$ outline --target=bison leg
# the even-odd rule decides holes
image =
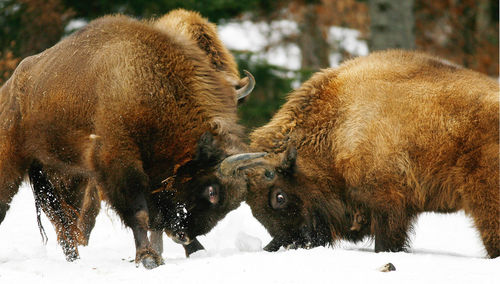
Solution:
[[[198,238],[194,238],[192,242],[187,245],[183,245],[185,252],[186,257],[188,257],[192,254],[200,250],[204,250],[204,248],[201,244],[197,239]]]
[[[25,170],[22,165],[21,159],[15,154],[20,152],[7,141],[2,139],[6,138],[0,129],[0,224],[2,223],[10,206],[11,201],[19,189]]]
[[[8,183],[5,185],[0,185],[0,224],[2,223],[5,217],[7,212],[10,208],[10,204],[14,196],[18,191],[20,183],[20,178],[19,181],[15,181],[10,183]]]
[[[163,253],[163,239],[162,237],[163,231],[159,230],[152,230],[150,233],[150,240],[152,248],[160,255]]]
[[[495,258],[500,256],[500,193],[498,189],[499,179],[498,173],[493,170],[489,173],[484,172],[474,179],[471,178],[469,183],[464,184],[463,196],[464,202],[464,208],[466,213],[470,214],[473,219],[477,229],[479,230],[483,243],[490,258]],[[491,161],[490,165],[494,166],[498,166],[498,160]]]
[[[147,234],[149,226],[149,211],[144,193],[149,191],[149,179],[142,169],[142,163],[139,161],[128,161],[124,159],[115,158],[108,162],[105,160],[98,164],[96,170],[99,177],[99,186],[107,199],[121,217],[126,226],[130,227],[133,232],[136,248],[136,263],[142,262],[145,268],[150,269],[154,268],[162,264],[161,256],[155,252],[150,243]],[[101,153],[107,153],[112,150],[106,151],[103,148]]]
[[[500,228],[499,221],[500,211],[497,203],[496,208],[490,207],[491,210],[489,211],[481,205],[472,209],[472,215],[474,222],[480,233],[483,243],[490,258],[495,258],[500,256]],[[490,212],[494,212],[493,214]]]
[[[84,196],[81,207],[82,206],[78,220],[78,227],[83,235],[82,239],[80,244],[86,246],[89,240],[91,232],[95,225],[96,218],[100,210],[100,200],[97,188],[93,182],[89,182],[85,190]]]
[[[132,229],[135,241],[136,249],[136,263],[142,262],[143,266],[148,269],[155,268],[163,263],[161,255],[155,251],[151,245],[147,236],[149,217],[145,199],[143,195],[139,194],[136,198],[134,204],[131,204],[133,215],[124,215],[124,222]]]
[[[359,208],[358,208],[354,210],[354,212],[353,219],[351,229],[350,227],[350,231],[361,231],[363,227],[367,224],[367,218],[366,213]]]
[[[396,212],[373,214],[372,224],[375,237],[375,252],[396,252],[405,251],[408,245],[408,232],[413,220],[412,216],[408,216],[395,209]]]
[[[386,251],[395,252],[404,251],[408,244],[408,232],[413,221],[413,215],[408,213],[408,209],[404,200],[403,188],[394,185],[396,182],[387,181],[385,184],[379,181],[380,185],[368,185],[350,189],[349,193],[355,204],[360,204],[368,210],[371,214],[371,229],[372,233],[375,237],[375,252],[381,252]]]
[[[64,189],[58,188],[56,189],[48,179],[43,170],[42,165],[37,162],[34,162],[28,172],[34,195],[37,208],[41,207],[44,212],[55,228],[60,246],[61,246],[66,257],[67,261],[73,261],[79,258],[78,248],[77,247],[79,238],[81,238],[81,233],[76,226],[77,213],[76,209],[69,205],[61,194]]]

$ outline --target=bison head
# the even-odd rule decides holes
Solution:
[[[230,173],[225,172],[220,168],[226,168],[236,156],[239,162],[245,161],[249,163],[256,158],[261,157],[264,153],[257,153],[229,156],[219,147],[219,143],[208,131],[199,139],[197,150],[194,158],[178,169],[175,176],[164,181],[164,187],[168,188],[157,193],[156,197],[160,214],[156,214],[158,218],[154,227],[161,227],[175,242],[187,245],[197,236],[208,233],[227,213],[237,208],[246,196],[246,181],[242,175],[236,172]]]
[[[287,151],[276,154],[270,154],[260,159],[245,171],[248,181],[248,191],[246,201],[249,205],[255,218],[262,223],[274,239],[263,249],[270,251],[276,251],[282,246],[286,248],[310,248],[318,246],[324,246],[332,243],[340,238],[344,238],[355,241],[360,240],[367,234],[366,227],[356,231],[351,230],[353,222],[352,211],[333,189],[307,168],[303,168],[297,159],[297,150],[291,146]]]

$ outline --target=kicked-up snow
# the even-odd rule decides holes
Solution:
[[[264,228],[254,219],[248,206],[244,204],[225,218],[208,234],[198,238],[206,249],[186,258],[181,246],[164,237],[164,250],[165,265],[153,270],[147,270],[133,262],[135,251],[132,232],[124,227],[114,212],[105,205],[99,215],[88,246],[80,248],[80,260],[68,263],[56,241],[55,233],[49,221],[43,216],[42,220],[49,239],[44,246],[37,226],[34,200],[29,186],[24,185],[13,201],[12,206],[0,228],[0,283],[86,283],[249,283],[455,283],[497,283],[500,278],[500,259],[486,259],[484,249],[471,220],[462,213],[441,215],[425,214],[419,218],[412,241],[413,245],[410,253],[373,253],[373,241],[356,244],[342,242],[333,248],[316,248],[308,250],[301,249],[269,253],[261,250],[271,239]],[[389,262],[395,266],[396,271],[380,273],[379,269]]]

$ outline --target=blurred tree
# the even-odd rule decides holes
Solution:
[[[262,61],[253,61],[251,53],[241,53],[237,56],[240,68],[246,68],[254,74],[257,84],[249,99],[239,110],[242,123],[250,130],[267,122],[285,100],[286,95],[297,85],[306,80],[315,72],[322,68],[329,67],[329,55],[333,52],[341,53],[345,56],[350,56],[338,46],[331,46],[327,43],[329,28],[333,25],[346,27],[348,26],[361,29],[367,25],[366,5],[352,0],[278,0],[274,1],[258,0],[256,4],[257,9],[252,12],[252,19],[256,21],[264,21],[269,23],[275,20],[291,20],[297,23],[298,33],[294,34],[286,31],[287,36],[283,36],[283,41],[270,43],[269,49],[275,45],[293,43],[297,45],[301,52],[301,70],[291,70],[271,65]]]
[[[329,28],[332,26],[348,27],[365,31],[368,24],[368,18],[366,4],[355,0],[283,0],[281,1],[259,1],[257,4],[258,9],[254,12],[258,19],[263,19],[269,21],[280,19],[289,19],[295,21],[298,26],[298,34],[284,38],[285,41],[296,43],[301,52],[301,69],[311,74],[319,70],[330,66],[329,58],[330,54],[334,52],[347,57],[352,56],[338,46],[328,44]],[[305,77],[304,80],[309,78]]]
[[[92,19],[110,13],[123,13],[139,17],[149,17],[160,16],[173,9],[181,8],[198,11],[205,17],[214,22],[217,22],[222,19],[235,18],[243,12],[256,9],[258,0],[248,0],[244,1],[238,0],[112,0],[89,0],[85,1],[77,0],[62,0],[67,7],[71,7],[77,12],[76,16],[88,19]]]
[[[56,43],[60,39],[66,25],[74,14],[72,10],[66,8],[62,5],[60,0],[0,0],[0,7],[0,84],[8,78],[15,68],[20,59],[32,54],[40,52]]]
[[[414,15],[414,0],[368,0],[369,5],[370,23],[370,50],[380,50],[392,48],[413,49],[415,48],[415,39],[414,28],[415,24]]]
[[[5,50],[4,52],[0,52],[0,85],[8,79],[19,62],[21,58],[15,58],[11,50]]]
[[[462,65],[488,74],[495,77],[499,77],[499,0],[469,0],[451,1],[416,0],[416,28],[417,48],[430,52]]]
[[[239,107],[239,116],[242,124],[246,126],[248,131],[267,123],[275,112],[285,102],[285,97],[292,89],[292,84],[299,76],[298,72],[294,72],[280,67],[271,65],[264,61],[251,59],[254,54],[247,52],[236,52],[235,55],[240,71],[244,69],[251,71],[255,78],[257,83],[252,93],[247,101]]]
[[[3,0],[0,5],[0,42],[2,49],[7,48],[12,48],[11,52],[16,56],[23,57],[39,52],[55,44],[60,39],[66,25],[74,14],[72,10],[64,7],[60,0]]]
[[[301,68],[304,69],[316,71],[329,66],[329,46],[327,42],[327,27],[320,22],[320,18],[318,16],[318,11],[321,1],[316,1],[305,1],[293,9],[295,12],[299,32],[297,36],[297,44],[301,51]],[[293,4],[298,4],[297,2]]]

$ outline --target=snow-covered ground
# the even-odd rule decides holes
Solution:
[[[135,256],[132,232],[123,226],[113,211],[104,206],[99,216],[88,247],[80,248],[81,259],[71,263],[66,262],[63,253],[56,241],[54,230],[47,219],[42,219],[49,238],[47,245],[43,245],[37,226],[33,197],[29,186],[24,185],[16,196],[4,222],[0,226],[0,283],[110,283],[311,283],[496,283],[500,277],[500,259],[487,259],[482,245],[469,219],[461,213],[445,215],[428,214],[421,216],[416,227],[411,253],[374,253],[372,241],[361,244],[340,243],[336,248],[317,248],[309,250],[283,250],[273,253],[262,251],[262,246],[271,239],[265,230],[251,215],[249,207],[245,204],[231,213],[208,234],[198,238],[207,250],[196,253],[191,258],[185,258],[182,247],[165,238],[164,265],[154,270],[149,271],[130,262]],[[378,268],[389,262],[395,264],[396,272],[379,272]]]

